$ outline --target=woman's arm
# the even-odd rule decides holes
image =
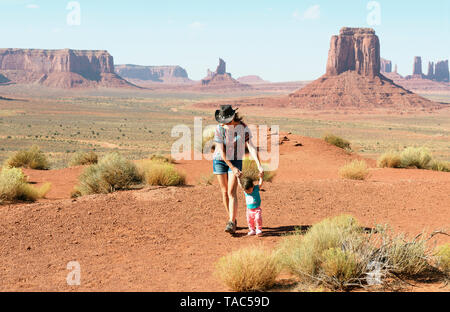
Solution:
[[[259,154],[256,148],[251,141],[247,141],[247,145],[249,152],[251,156],[255,161],[257,165],[257,167],[259,171],[260,172],[259,177],[262,178],[264,174],[264,170],[260,161]]]
[[[226,154],[224,150],[224,144],[216,142],[216,149],[218,149],[221,156],[221,157],[224,161],[232,170],[233,174],[237,176],[238,177],[240,177],[241,173],[241,171],[237,168],[227,159]]]

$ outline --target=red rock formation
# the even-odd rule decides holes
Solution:
[[[232,78],[231,74],[226,72],[226,63],[221,59],[219,59],[219,64],[215,72],[208,71],[208,76],[201,80],[201,88],[228,89],[248,89],[252,86],[245,84],[241,83],[236,80]]]
[[[416,56],[414,59],[413,71],[413,75],[421,75],[423,74],[422,69],[422,61],[420,56]]]
[[[380,73],[380,46],[378,38],[373,29],[365,28],[349,28],[345,27],[341,29],[339,36],[332,36],[331,41],[327,65],[327,69],[326,74],[330,76],[335,76],[350,70],[356,71],[358,74],[373,77]]]
[[[183,83],[188,83],[192,82],[189,78],[187,73],[185,69],[179,66],[145,66],[126,64],[128,65],[116,65],[115,70],[117,74],[126,79],[138,83],[139,81],[154,82],[174,84]]]
[[[131,87],[132,85],[114,73],[114,66],[113,57],[106,51],[69,50],[71,49],[59,50],[42,50],[4,49],[0,49],[0,73],[14,83],[26,83],[24,84],[36,83],[52,87],[64,88],[83,87]]]
[[[380,69],[381,73],[391,73],[392,71],[392,62],[389,60],[388,60],[381,58],[381,67]]]
[[[435,80],[441,82],[449,82],[449,65],[448,60],[444,60],[446,61],[440,61],[436,63],[435,68]]]
[[[428,66],[427,79],[431,79],[432,81],[434,78],[434,62],[429,62]]]
[[[289,95],[289,106],[315,110],[349,108],[367,109],[376,108],[392,108],[400,110],[404,108],[432,108],[440,106],[393,83],[393,81],[380,74],[380,47],[378,38],[372,29],[365,29],[343,28],[338,36],[332,36],[327,67],[327,73],[323,76],[305,87]]]

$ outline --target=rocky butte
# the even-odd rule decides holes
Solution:
[[[219,64],[215,72],[213,72],[208,69],[207,76],[201,82],[201,88],[205,89],[206,88],[210,88],[219,89],[223,88],[228,89],[232,88],[243,89],[248,89],[252,86],[239,82],[233,78],[232,78],[231,74],[226,72],[226,65],[225,61],[219,58]]]
[[[179,66],[148,66],[134,65],[129,64],[125,65],[116,65],[115,68],[117,74],[126,79],[132,81],[138,81],[151,82],[172,84],[185,83],[190,83],[192,82],[189,78],[187,73],[185,69]]]
[[[289,106],[315,110],[349,108],[370,108],[391,108],[400,110],[406,108],[431,108],[440,106],[397,85],[380,73],[381,62],[380,53],[380,43],[378,37],[373,29],[365,28],[346,28],[341,28],[340,35],[332,37],[329,52],[326,70],[326,74],[303,88],[289,95]]]
[[[86,87],[135,87],[115,73],[113,57],[107,51],[99,50],[73,50],[69,49],[57,50],[17,49],[0,49],[0,74],[11,82],[19,84],[38,84],[50,87],[63,88]]]

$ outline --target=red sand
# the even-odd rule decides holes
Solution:
[[[450,226],[450,174],[423,170],[371,169],[371,176],[364,182],[339,179],[337,172],[340,166],[360,156],[349,154],[320,140],[290,135],[290,140],[280,146],[280,166],[273,183],[267,183],[262,194],[265,237],[246,237],[244,204],[240,193],[238,223],[240,227],[236,238],[224,233],[226,217],[217,185],[196,185],[199,177],[212,174],[212,164],[207,161],[181,161],[177,166],[188,174],[188,187],[150,187],[140,190],[88,196],[74,200],[68,198],[81,168],[75,168],[51,171],[26,171],[31,181],[40,183],[48,181],[54,184],[47,200],[32,204],[15,204],[0,207],[0,251],[2,266],[0,270],[0,290],[49,291],[227,291],[226,287],[213,276],[214,264],[220,257],[235,249],[260,242],[272,248],[281,240],[280,235],[290,232],[295,226],[310,225],[327,217],[343,214],[352,214],[365,226],[371,227],[378,223],[389,223],[395,230],[414,235],[426,229],[430,231]],[[81,265],[81,287],[71,287],[66,285],[66,266],[69,261],[78,261]],[[406,290],[449,291],[440,284],[421,284]],[[450,241],[449,236],[439,236],[435,241],[440,244]],[[368,159],[368,164],[375,168],[375,161]],[[298,141],[304,146],[293,146]]]

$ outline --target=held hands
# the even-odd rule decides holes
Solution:
[[[238,168],[234,167],[232,169],[233,174],[238,178],[240,178],[242,174],[242,173]]]

